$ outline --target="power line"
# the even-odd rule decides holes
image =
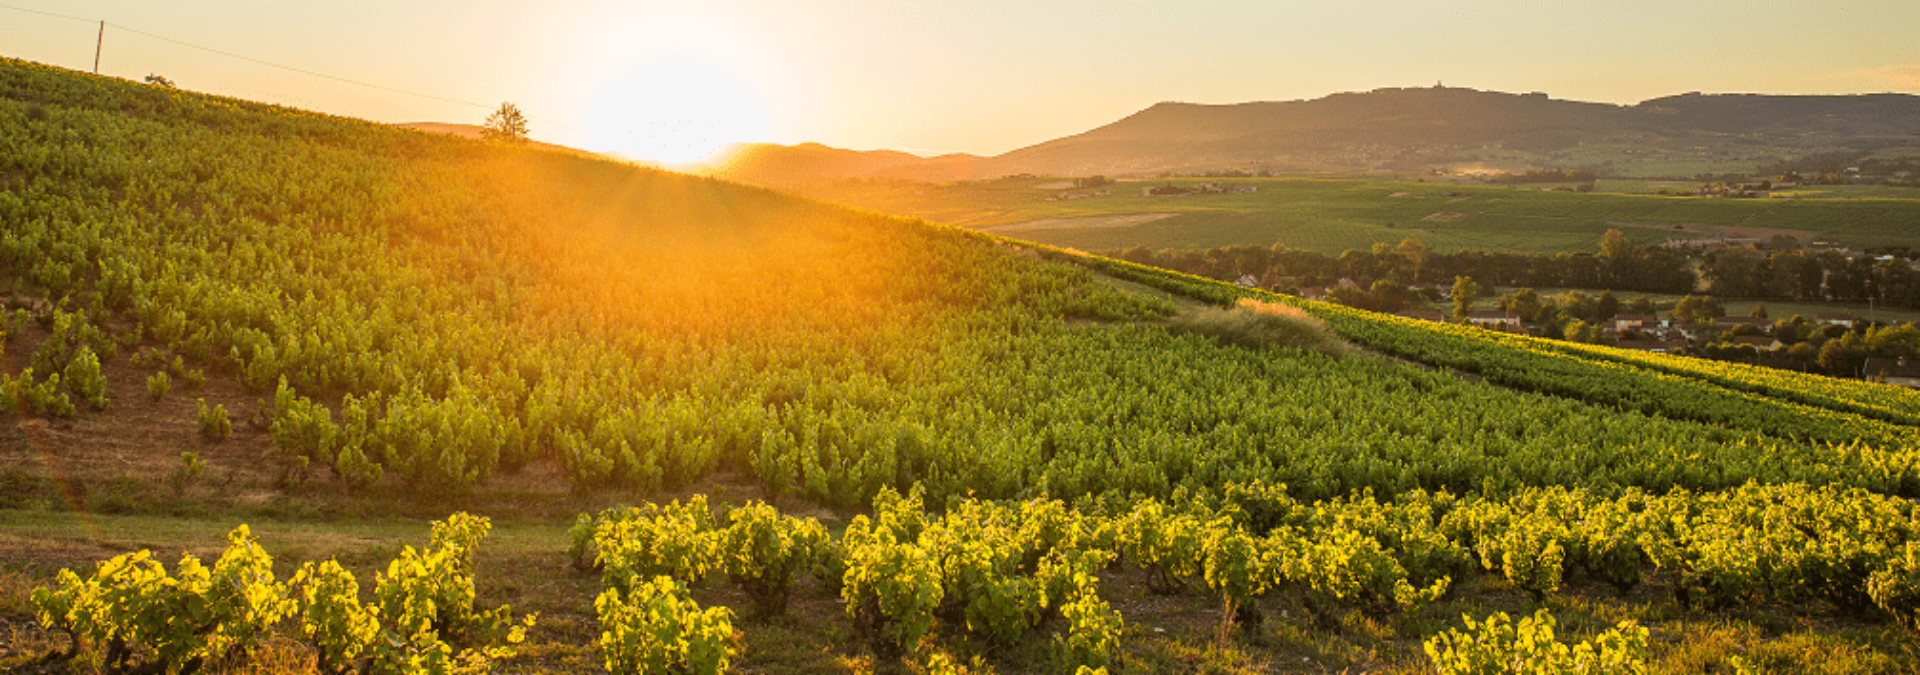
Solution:
[[[315,77],[396,93],[410,95],[444,102],[476,107],[485,109],[494,107],[489,105],[364,82],[262,60],[143,31],[126,26],[104,21],[8,5],[0,3],[0,9],[7,9],[90,23],[99,22],[104,27],[109,25],[117,29],[166,42],[252,63]],[[579,133],[583,132],[566,125],[528,114],[527,118]]]

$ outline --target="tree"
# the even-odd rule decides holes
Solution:
[[[1544,308],[1541,298],[1535,290],[1527,288],[1508,295],[1505,301],[1506,309],[1527,322],[1538,322]]]
[[[1601,322],[1616,316],[1620,311],[1621,303],[1610,289],[1602,292],[1595,301],[1593,318],[1595,322]]]
[[[149,74],[144,80],[146,83],[170,89],[176,88],[176,85],[171,81],[163,76],[156,74]]]
[[[1634,244],[1620,231],[1616,229],[1609,229],[1600,240],[1601,255],[1611,260],[1618,260],[1631,257],[1635,249]]]
[[[1465,319],[1472,310],[1473,304],[1480,292],[1480,287],[1469,277],[1457,275],[1452,291],[1455,306],[1454,314],[1457,319]]]
[[[1396,251],[1412,266],[1409,281],[1418,281],[1424,268],[1432,253],[1430,248],[1410,238],[1406,238],[1396,246]]]
[[[1656,310],[1654,302],[1649,296],[1643,294],[1627,304],[1626,309],[1629,313],[1649,315],[1655,314]]]
[[[503,141],[517,143],[527,141],[528,127],[526,118],[514,104],[503,102],[500,108],[493,112],[486,121],[482,130],[482,136],[489,140]]]
[[[1769,318],[1764,302],[1757,303],[1750,312],[1749,316],[1756,318]]]

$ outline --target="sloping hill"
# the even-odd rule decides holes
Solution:
[[[486,618],[457,613],[478,594],[543,613],[515,668],[560,672],[623,667],[622,635],[687,628],[698,605],[793,607],[699,629],[742,670],[835,672],[857,661],[887,669],[967,661],[1014,673],[1108,667],[1143,672],[1321,661],[1364,670],[1426,670],[1420,639],[1537,597],[1582,626],[1639,620],[1616,659],[1694,658],[1725,639],[1695,634],[1700,622],[1734,626],[1767,666],[1793,672],[1829,660],[1808,643],[1904,668],[1913,657],[1884,619],[1915,616],[1917,433],[1905,404],[1848,388],[1568,351],[1309,304],[1326,325],[1213,282],[715,180],[523,147],[489,144],[0,60],[0,282],[6,292],[0,503],[0,614],[12,639],[0,667],[64,668],[61,629],[90,635],[78,652],[126,639],[128,659],[224,658],[204,642],[93,632],[129,610],[195,605],[238,586],[284,593],[271,564],[215,582],[131,583],[112,574],[166,575],[152,558],[88,567],[120,551],[205,546],[236,520],[253,520],[285,564],[337,559],[372,588],[329,594],[335,608],[379,603],[381,625],[466,628],[338,638],[388,664],[488,645]],[[252,669],[316,663],[319,649],[289,622],[185,630],[237,644],[272,634]],[[498,519],[508,553],[477,552],[488,525],[435,533],[422,554],[393,521],[458,507]],[[677,505],[573,514],[619,503],[672,499]],[[261,556],[246,534],[235,534],[236,555]],[[103,587],[141,602],[99,603]],[[33,585],[70,590],[28,601]]]
[[[1032,173],[1044,175],[1137,174],[1205,168],[1268,167],[1285,170],[1417,169],[1446,162],[1453,153],[1490,147],[1529,152],[1552,152],[1581,146],[1616,145],[1661,149],[1739,141],[1779,152],[1883,141],[1905,142],[1920,131],[1920,97],[1898,94],[1842,96],[1684,95],[1655,99],[1632,106],[1554,100],[1543,94],[1522,95],[1438,87],[1336,94],[1315,100],[1214,105],[1162,103],[1098,129],[995,156],[988,164],[991,173]]]
[[[1628,106],[1553,99],[1543,93],[1515,94],[1459,88],[1384,88],[1364,93],[1340,93],[1313,100],[1216,105],[1164,102],[1090,131],[987,157],[916,158],[902,153],[839,151],[815,145],[747,147],[734,166],[715,169],[719,175],[764,184],[786,186],[848,178],[902,178],[935,182],[1025,174],[1048,176],[1153,176],[1160,173],[1216,170],[1329,171],[1424,171],[1433,167],[1495,165],[1517,173],[1527,167],[1592,168],[1631,175],[1690,175],[1707,167],[1748,170],[1789,157],[1847,149],[1864,152],[1903,148],[1920,155],[1920,95],[1888,94],[1842,96],[1705,95],[1694,93],[1659,98]]]

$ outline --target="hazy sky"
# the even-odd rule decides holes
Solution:
[[[1225,2],[870,1],[678,0],[669,2],[445,0],[295,2],[283,0],[0,0],[0,4],[108,22],[100,72],[135,79],[158,72],[185,88],[377,120],[479,123],[500,101],[512,101],[532,117],[535,138],[598,150],[678,159],[729,141],[818,142],[840,147],[994,154],[1100,126],[1163,100],[1214,103],[1315,98],[1334,92],[1434,84],[1513,92],[1544,91],[1558,98],[1626,103],[1687,91],[1783,93],[1920,92],[1920,1],[1844,0],[1815,3],[1645,1]],[[99,25],[0,8],[0,55],[90,71]],[[127,31],[121,27],[327,75],[484,105],[461,105],[326,80],[213,54]]]

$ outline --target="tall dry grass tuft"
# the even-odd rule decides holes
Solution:
[[[1209,307],[1182,314],[1174,320],[1173,328],[1178,331],[1209,336],[1221,342],[1248,347],[1280,347],[1316,351],[1335,356],[1343,356],[1357,353],[1357,349],[1343,340],[1316,318],[1302,310],[1289,306],[1242,298],[1231,308]]]

